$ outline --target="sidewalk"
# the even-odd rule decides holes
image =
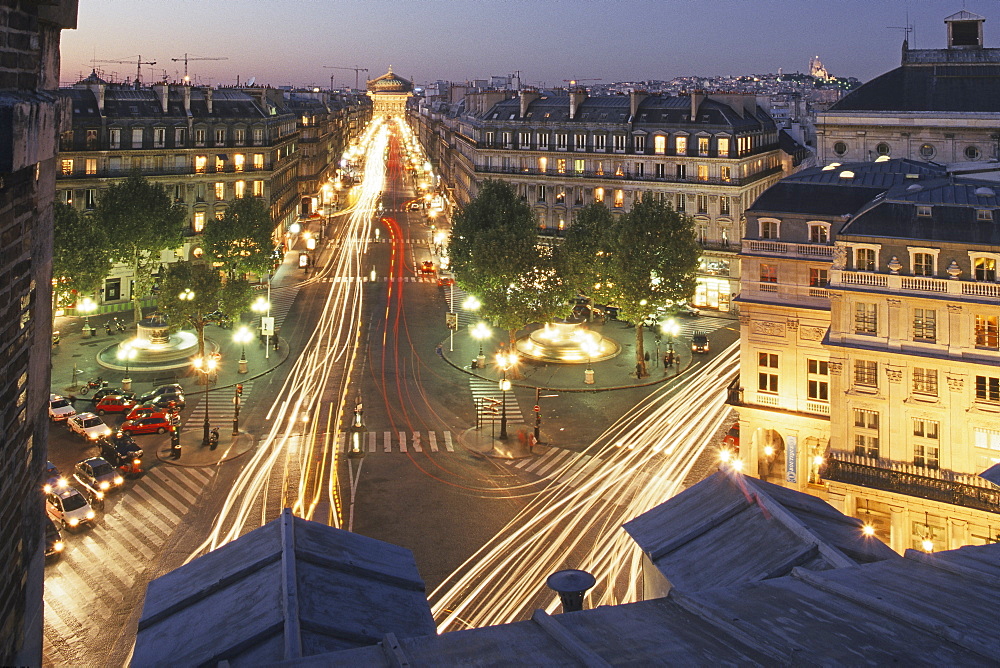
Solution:
[[[259,317],[255,316],[241,323],[255,332],[255,336],[245,347],[247,373],[239,373],[239,362],[244,346],[233,341],[234,329],[225,329],[210,324],[205,328],[206,348],[211,349],[210,342],[216,345],[221,356],[219,368],[207,389],[192,366],[164,371],[149,371],[135,365],[130,368],[131,390],[139,395],[163,384],[178,383],[183,386],[188,407],[182,413],[183,426],[181,433],[182,459],[172,460],[169,437],[146,435],[137,438],[157,444],[156,448],[150,447],[161,461],[182,466],[208,466],[239,456],[253,447],[254,439],[243,431],[233,437],[233,420],[212,422],[211,426],[219,428],[220,442],[215,451],[201,444],[203,440],[203,423],[197,411],[207,393],[235,396],[235,386],[268,374],[284,362],[289,356],[287,340],[280,338],[278,350],[272,349],[266,353],[259,336]],[[76,409],[81,412],[93,409],[88,396],[79,396],[79,387],[99,376],[108,382],[108,387],[121,387],[126,372],[102,367],[97,360],[98,352],[136,335],[130,311],[117,314],[120,319],[126,318],[126,332],[106,334],[103,323],[112,316],[90,317],[90,323],[99,333],[93,337],[83,337],[83,317],[58,317],[54,328],[60,331],[61,341],[52,347],[52,392],[75,398]],[[298,250],[287,252],[284,261],[272,278],[272,290],[299,282],[304,277],[297,265]],[[119,419],[108,415],[105,419],[113,429],[118,425]],[[252,403],[257,397],[244,397]]]

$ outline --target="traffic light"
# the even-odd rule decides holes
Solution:
[[[243,390],[243,383],[239,383],[235,385],[235,392],[237,396],[242,396]]]

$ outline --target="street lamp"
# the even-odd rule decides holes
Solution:
[[[252,305],[252,310],[257,313],[261,314],[261,335],[264,336],[265,350],[265,359],[269,359],[270,339],[270,335],[265,333],[273,328],[273,322],[270,317],[270,277],[268,283],[268,297],[259,296]]]
[[[242,374],[247,373],[247,360],[245,354],[246,343],[251,340],[253,336],[250,330],[245,326],[241,326],[233,335],[234,342],[242,344],[241,357],[239,361],[239,366],[238,373]]]
[[[191,301],[195,298],[195,293],[189,288],[185,288],[180,294],[179,292],[178,298],[183,301]]]
[[[130,361],[136,357],[137,350],[128,343],[124,343],[119,349],[117,353],[117,358],[125,361],[125,376],[122,381],[122,389],[126,391],[131,391],[131,380],[129,371],[130,365]]]
[[[673,364],[675,352],[674,349],[674,340],[679,332],[679,325],[672,317],[661,325],[661,329],[663,333],[667,338],[668,352],[668,358],[671,364]],[[667,367],[665,364],[664,373],[666,373]]]
[[[499,436],[500,440],[504,440],[508,439],[507,430],[506,401],[506,392],[510,390],[511,384],[507,377],[507,370],[517,363],[518,358],[516,352],[507,353],[501,352],[496,355],[497,366],[501,368],[503,376],[499,383],[499,387],[502,393],[501,412],[501,427]]]
[[[205,392],[205,407],[203,441],[202,445],[208,445],[210,428],[208,406],[208,376],[217,368],[217,360],[211,356],[206,357],[197,357],[193,359],[192,364],[195,369],[204,375],[205,383],[206,387]]]
[[[84,314],[84,323],[83,328],[84,336],[95,336],[95,330],[89,326],[89,314],[93,312],[97,307],[96,303],[89,297],[85,297],[77,306],[76,311]]]
[[[483,322],[479,322],[471,331],[472,336],[479,341],[479,351],[477,359],[477,368],[483,368],[485,365],[485,356],[483,350],[483,340],[489,338],[491,335],[491,331],[488,325]]]

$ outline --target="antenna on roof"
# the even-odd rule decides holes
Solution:
[[[904,26],[888,26],[887,29],[900,30],[904,32],[904,48],[908,48],[909,39],[910,33],[914,33],[914,39],[915,37],[915,30],[913,24],[910,23],[908,15],[908,7],[905,16],[905,21]]]

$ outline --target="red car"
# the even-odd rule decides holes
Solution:
[[[96,403],[94,411],[99,415],[103,415],[107,413],[127,413],[132,410],[136,404],[135,400],[121,395],[106,395]]]
[[[723,446],[730,449],[737,454],[739,453],[740,443],[740,425],[738,421],[731,426],[723,440]]]
[[[144,417],[133,420],[127,420],[121,425],[120,430],[128,435],[155,433],[164,434],[172,428],[172,421],[162,413],[157,416],[149,417]]]
[[[158,417],[163,417],[169,419],[175,423],[179,423],[179,416],[177,412],[147,404],[134,406],[126,416],[126,420],[133,421],[145,418]]]

